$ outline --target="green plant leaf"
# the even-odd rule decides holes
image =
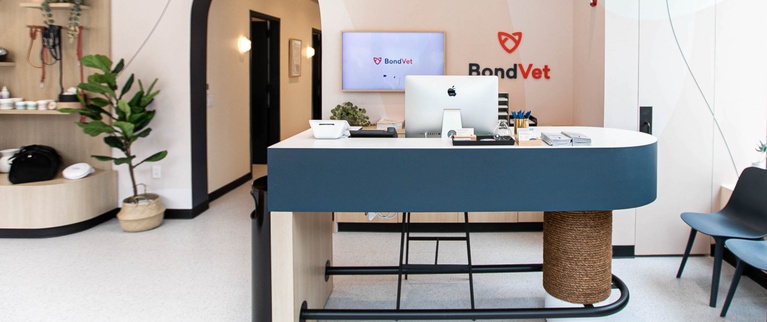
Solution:
[[[148,136],[150,134],[152,130],[151,128],[148,128],[144,130],[136,133],[135,136],[138,138],[144,138]]]
[[[141,102],[141,106],[147,106],[153,101],[154,97],[160,93],[160,90],[152,92],[154,87],[159,79],[154,79],[149,88],[145,91],[144,92],[143,87],[140,81],[139,82],[140,85],[143,92],[148,93],[142,98]]]
[[[134,80],[134,74],[131,74],[130,76],[124,85],[121,91],[121,93],[118,99],[121,99],[123,96],[124,95],[129,92],[133,84]]]
[[[99,69],[105,73],[109,73],[112,65],[112,61],[106,56],[96,54],[98,55],[89,55],[82,58],[81,62],[84,66]]]
[[[59,112],[67,114],[79,113],[83,110],[79,109],[66,108],[65,108],[58,109]]]
[[[91,99],[91,104],[92,104],[101,108],[102,108],[111,104],[109,101],[103,98],[99,97],[96,97]]]
[[[103,133],[110,134],[116,131],[110,126],[101,121],[96,120],[91,122],[77,122],[77,125],[81,127],[85,133],[91,136],[95,136],[99,135]]]
[[[120,129],[122,133],[122,136],[126,138],[133,138],[134,124],[128,122],[120,121],[114,121],[112,125]]]
[[[136,92],[129,102],[129,105],[135,107],[139,109],[143,109],[144,106],[141,106],[140,103],[144,94],[143,90],[140,90]]]
[[[96,155],[92,155],[90,156],[100,161],[111,161],[115,160],[115,158],[107,156]]]
[[[120,59],[118,63],[117,63],[112,71],[113,74],[119,74],[123,69],[125,65],[124,63],[124,59]]]
[[[86,83],[81,83],[77,86],[84,90],[92,92],[99,94],[107,94],[113,97],[115,96],[115,95],[114,91],[110,88],[109,87],[98,84]]]
[[[104,142],[109,146],[113,148],[115,148],[123,152],[127,151],[126,150],[122,140],[119,138],[115,136],[107,136],[104,138]]]
[[[155,113],[154,111],[147,111],[147,112],[136,114],[133,115],[138,117],[130,121],[135,125],[134,132],[137,132],[142,130],[146,127],[147,127],[153,117],[154,117]]]
[[[132,110],[131,112],[131,108],[128,103],[124,100],[120,99],[117,103],[117,110],[123,113],[123,118],[121,119],[128,120],[129,120],[131,116]]]
[[[136,166],[140,165],[146,162],[155,162],[159,161],[163,159],[167,156],[167,150],[163,150],[163,151],[156,153],[140,162],[135,165]]]
[[[116,165],[127,164],[131,162],[135,157],[136,156],[128,156],[130,157],[115,158],[114,160],[114,164]]]

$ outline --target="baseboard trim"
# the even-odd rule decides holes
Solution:
[[[166,209],[164,216],[165,219],[193,219],[195,218],[209,208],[209,202],[203,202],[203,203],[191,209]]]
[[[186,220],[195,218],[209,208],[209,203],[219,198],[232,191],[238,187],[252,179],[252,173],[248,173],[224,186],[209,194],[208,200],[190,209],[166,209],[164,217],[166,219],[184,219]]]
[[[0,238],[44,238],[57,237],[72,234],[86,230],[105,222],[115,217],[119,210],[120,209],[116,208],[93,218],[84,221],[63,226],[37,229],[0,229]]]
[[[633,245],[614,245],[612,246],[613,254],[613,258],[634,258],[635,256],[635,246]]]
[[[253,177],[251,171],[241,177],[218,189],[214,191],[209,194],[208,202],[211,202],[219,198],[232,191],[243,184],[249,182]]]

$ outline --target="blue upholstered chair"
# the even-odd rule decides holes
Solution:
[[[763,239],[767,234],[767,170],[753,167],[749,167],[742,172],[729,201],[722,210],[712,213],[698,213],[686,212],[681,214],[681,219],[691,227],[691,231],[685,251],[676,277],[680,278],[687,260],[697,232],[701,232],[714,238],[715,243],[714,262],[710,300],[710,306],[715,308],[720,275],[722,259],[725,242],[731,238],[754,240]]]
[[[737,287],[746,265],[749,265],[760,270],[767,270],[767,241],[761,240],[751,240],[731,239],[726,241],[726,246],[737,258],[736,270],[720,316],[725,317],[728,310]]]

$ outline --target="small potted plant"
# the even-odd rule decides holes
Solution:
[[[78,84],[78,88],[91,93],[92,97],[87,103],[81,92],[77,96],[84,108],[80,109],[60,109],[64,113],[77,113],[88,120],[77,122],[84,132],[91,136],[104,135],[104,143],[110,147],[120,150],[124,156],[117,157],[94,155],[93,157],[101,161],[111,161],[116,165],[127,165],[133,189],[133,195],[124,199],[121,210],[117,216],[124,231],[139,231],[148,230],[159,226],[162,222],[165,209],[160,202],[160,197],[156,194],[146,192],[139,194],[135,174],[135,168],[147,162],[155,162],[164,159],[167,154],[166,150],[155,153],[139,162],[132,146],[136,141],[149,135],[152,131],[148,126],[156,111],[147,109],[160,90],[153,90],[157,80],[156,78],[147,89],[138,79],[139,90],[131,96],[126,96],[134,83],[134,74],[130,76],[118,91],[117,77],[124,68],[124,62],[122,58],[113,68],[113,63],[107,56],[99,55],[84,56],[81,62],[84,66],[101,70],[87,77],[87,82]]]
[[[364,108],[359,108],[351,102],[345,102],[344,104],[338,105],[331,110],[331,115],[330,119],[335,120],[347,120],[350,125],[355,126],[368,126],[371,124]]]
[[[758,161],[752,162],[752,166],[761,168],[765,168],[765,154],[767,154],[767,145],[764,141],[760,141],[755,150],[760,153],[759,155],[759,159],[756,160]]]

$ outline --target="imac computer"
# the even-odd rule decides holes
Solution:
[[[443,126],[448,131],[456,128],[473,128],[476,135],[491,135],[498,121],[498,78],[494,76],[424,76],[411,75],[405,78],[405,132],[407,138],[441,137],[446,138],[448,133],[443,133]]]

